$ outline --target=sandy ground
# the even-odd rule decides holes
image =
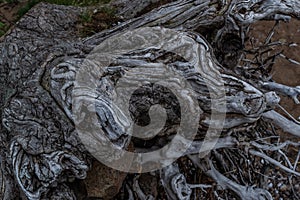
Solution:
[[[278,26],[275,27],[273,36],[271,41],[280,41],[289,44],[293,43],[297,45],[289,46],[275,47],[277,51],[283,50],[283,54],[288,58],[292,59],[300,63],[300,20],[293,19],[289,22],[280,22]],[[275,64],[273,68],[273,79],[278,83],[284,84],[290,86],[300,86],[300,65],[295,64],[282,57],[278,57]],[[265,40],[270,31],[276,22],[269,21],[260,21],[251,26],[249,37],[255,38],[257,44],[262,44]],[[300,115],[300,105],[295,104],[293,100],[287,97],[281,97],[280,105],[284,108],[297,119]]]
[[[275,29],[272,41],[280,41],[284,42],[288,44],[293,43],[297,44],[299,46],[287,47],[278,47],[278,49],[282,49],[284,50],[283,54],[289,58],[299,62],[300,64],[300,21],[294,19],[287,23],[281,21]],[[276,82],[291,86],[300,86],[300,65],[295,64],[282,57],[279,57],[276,62],[274,66],[273,73],[273,78]],[[264,41],[267,36],[269,32],[275,24],[274,22],[266,21],[260,21],[251,27],[250,36],[255,38],[259,40],[259,42]],[[299,114],[300,116],[300,105],[292,105],[284,99],[282,102],[282,106],[284,106],[296,116]]]

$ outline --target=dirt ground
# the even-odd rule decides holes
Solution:
[[[291,21],[286,23],[281,21],[275,29],[272,41],[280,41],[284,42],[288,44],[294,43],[298,46],[286,47],[282,47],[280,48],[284,50],[283,54],[287,57],[296,61],[300,62],[300,20],[291,19]],[[291,86],[300,86],[300,65],[295,64],[282,57],[278,57],[273,70],[273,78],[276,82]],[[270,21],[260,21],[251,27],[250,33],[250,37],[256,38],[260,43],[265,40],[270,30],[271,30],[275,23]],[[299,114],[300,117],[300,105],[292,105],[284,99],[282,105],[292,113],[295,117]]]
[[[288,58],[278,57],[273,68],[272,75],[273,73],[273,79],[278,83],[284,84],[290,86],[300,86],[300,65],[295,64],[287,60],[287,58],[300,62],[300,20],[293,19],[289,22],[281,22],[275,27],[274,32],[272,39],[273,42],[278,41],[288,44],[296,44],[289,47],[287,44],[287,46],[275,47],[277,51],[283,50],[283,54]],[[260,21],[251,26],[249,37],[253,37],[258,45],[263,43],[268,35],[270,31],[274,26],[275,22],[271,21]],[[300,115],[300,105],[295,104],[293,100],[289,98],[281,96],[281,100],[280,105],[284,108],[297,119]]]

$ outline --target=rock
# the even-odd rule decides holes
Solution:
[[[97,161],[94,161],[92,165],[92,169],[88,172],[86,179],[84,180],[87,190],[88,196],[91,197],[96,197],[106,199],[111,199],[118,194],[119,191],[127,174],[118,171],[108,167],[102,164]]]

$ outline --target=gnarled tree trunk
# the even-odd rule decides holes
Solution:
[[[276,93],[292,97],[297,104],[300,89],[281,85],[267,79],[269,74],[254,75],[240,62],[249,25],[260,19],[279,20],[287,20],[291,17],[299,18],[300,8],[295,0],[279,1],[228,1],[181,0],[164,5],[140,16],[128,20],[108,30],[103,31],[87,38],[80,38],[76,33],[76,24],[84,9],[73,7],[59,6],[41,3],[36,6],[28,13],[1,39],[0,50],[1,122],[0,126],[1,138],[1,177],[2,185],[0,194],[3,199],[84,199],[91,195],[109,199],[115,197],[126,199],[158,199],[166,197],[170,199],[194,199],[204,197],[205,191],[197,197],[192,197],[192,188],[200,188],[206,190],[216,198],[271,199],[276,192],[272,187],[268,187],[267,173],[282,176],[290,198],[298,198],[296,183],[300,175],[297,165],[299,157],[293,159],[286,156],[289,145],[299,149],[299,143],[288,141],[274,141],[278,136],[272,129],[274,124],[299,138],[300,124],[297,120],[285,117],[274,111],[280,100]],[[74,109],[90,109],[89,105],[94,105],[101,131],[117,148],[140,152],[158,149],[172,140],[185,115],[197,116],[198,110],[192,110],[188,113],[182,112],[181,107],[188,108],[194,106],[186,95],[182,104],[168,88],[156,85],[150,80],[161,79],[168,69],[181,75],[183,79],[175,77],[169,82],[186,80],[195,94],[196,103],[200,112],[195,138],[190,138],[189,132],[183,132],[183,136],[194,140],[177,162],[149,175],[157,182],[161,179],[165,193],[148,191],[142,181],[143,174],[137,177],[109,169],[96,162],[93,154],[79,137],[78,122],[85,121],[86,115],[76,115]],[[126,85],[134,85],[138,76],[144,77],[145,84],[136,90],[130,98],[129,112],[135,123],[140,126],[149,125],[153,119],[151,107],[158,104],[166,110],[166,123],[158,135],[141,139],[133,138],[128,134],[127,123],[129,116],[111,101],[116,94],[115,87],[124,75]],[[145,44],[156,37],[165,37],[159,34],[167,30],[174,31],[182,41],[190,41],[183,57],[156,46],[143,46],[139,49],[121,54],[113,55],[114,62],[97,69],[97,58],[85,69],[83,65],[97,54],[98,46],[109,39],[114,42],[108,49],[102,48],[100,53],[106,51],[113,56],[112,46],[120,49],[135,42],[135,37],[124,38],[122,34],[127,31],[131,34],[139,33]],[[113,175],[103,178],[96,193],[89,184],[94,184],[89,180],[83,181],[93,166]],[[195,175],[198,168],[219,185],[189,184],[191,170]],[[205,135],[210,126],[221,123],[223,128],[218,134],[210,136],[209,143],[204,143]],[[183,148],[185,144],[178,143],[177,149],[163,152],[166,160],[177,158],[176,151]],[[190,50],[197,47],[193,52],[198,59],[196,65],[188,60]],[[82,72],[91,72],[87,79],[78,80],[78,74]],[[120,155],[99,152],[110,159]],[[141,166],[151,162],[150,158],[140,162]],[[210,153],[206,154],[210,144],[214,144]],[[116,35],[121,37],[120,43],[116,43]],[[211,117],[212,113],[226,118]],[[88,124],[83,124],[85,130],[90,128]],[[92,85],[85,85],[85,81],[91,81]],[[80,190],[81,185],[90,191]],[[220,83],[223,87],[219,91]]]

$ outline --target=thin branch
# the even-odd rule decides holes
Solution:
[[[300,176],[300,173],[288,168],[277,161],[269,157],[263,153],[256,151],[252,149],[250,149],[249,152],[251,154],[262,158],[266,160],[272,164],[278,167],[287,172],[295,175]]]

